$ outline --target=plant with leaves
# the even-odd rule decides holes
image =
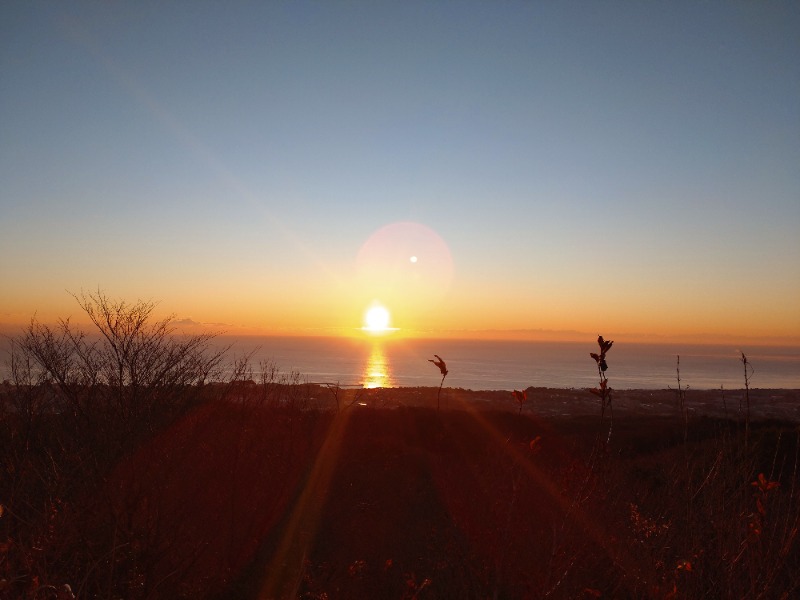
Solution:
[[[519,403],[519,414],[521,415],[522,408],[525,403],[527,403],[528,398],[527,397],[527,390],[519,391],[515,389],[512,393],[514,399]]]
[[[767,515],[767,509],[768,499],[773,491],[777,490],[780,486],[779,482],[769,480],[762,471],[755,481],[751,482],[751,486],[755,489],[754,497],[756,501],[756,512],[751,514],[748,526],[748,534],[753,541],[757,541],[763,530],[763,522]]]
[[[604,340],[603,336],[599,335],[597,340],[599,348],[599,353],[590,352],[590,356],[596,361],[598,371],[599,381],[598,387],[592,389],[589,391],[601,399],[601,423],[605,416],[606,409],[609,409],[610,422],[607,442],[610,441],[613,425],[612,390],[608,385],[608,380],[605,374],[608,368],[606,359],[606,355],[613,345],[613,341],[608,341]]]
[[[440,397],[443,384],[444,380],[448,373],[448,370],[445,362],[438,354],[434,354],[435,359],[428,359],[428,361],[432,363],[439,368],[442,375],[442,380],[441,380],[437,395],[437,413],[440,409]]]

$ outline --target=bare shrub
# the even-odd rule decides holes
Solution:
[[[3,387],[0,435],[0,502],[4,506],[0,529],[0,581],[0,597],[42,597],[69,584],[79,597],[145,597],[157,582],[144,583],[148,565],[132,551],[141,545],[133,536],[131,511],[143,498],[126,498],[127,507],[118,503],[106,483],[111,469],[121,458],[210,395],[204,384],[217,375],[224,352],[210,350],[211,335],[175,336],[170,317],[155,321],[153,302],[112,300],[100,291],[75,297],[95,328],[87,333],[66,319],[51,327],[35,319],[12,341],[10,361],[11,380]]]

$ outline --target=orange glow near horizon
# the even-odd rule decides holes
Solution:
[[[326,287],[314,277],[295,277],[277,287],[273,281],[231,279],[195,295],[165,283],[102,288],[110,297],[134,304],[138,299],[155,301],[154,320],[174,316],[173,328],[177,334],[207,332],[236,336],[302,336],[409,339],[438,338],[562,341],[592,340],[600,333],[614,339],[648,343],[723,343],[800,346],[800,319],[793,301],[792,288],[760,291],[758,295],[721,294],[699,284],[681,292],[680,300],[658,288],[622,281],[603,287],[602,302],[595,301],[596,289],[539,274],[518,282],[484,272],[479,280],[462,274],[444,288],[435,286],[437,272],[423,272],[432,260],[423,242],[406,247],[401,245],[395,254],[384,252],[384,266],[373,256],[362,257],[363,269],[343,273],[339,284]],[[57,325],[60,319],[69,319],[71,324],[89,332],[93,327],[70,292],[81,287],[64,282],[59,291],[46,291],[34,286],[25,295],[20,292],[6,295],[0,308],[0,335],[16,336],[34,319],[44,324]],[[389,321],[377,313],[367,321],[365,311],[378,304],[390,311]],[[386,245],[383,233],[369,244],[376,251]],[[424,281],[434,282],[434,290],[422,295]],[[442,248],[431,242],[432,252]],[[278,293],[282,289],[291,289],[291,293]]]
[[[205,305],[202,300],[194,299],[190,308],[170,310],[174,305],[167,300],[159,301],[153,320],[174,316],[173,328],[176,334],[208,332],[234,336],[342,337],[394,339],[467,339],[537,341],[578,341],[595,338],[600,333],[612,338],[640,343],[697,343],[701,344],[736,343],[800,346],[800,329],[790,323],[767,328],[764,319],[750,323],[745,319],[735,327],[725,326],[731,316],[724,313],[713,315],[710,310],[700,310],[698,315],[661,313],[660,318],[646,309],[626,314],[613,310],[594,318],[581,314],[573,304],[575,311],[571,316],[545,306],[539,307],[535,313],[507,303],[500,315],[482,302],[453,303],[448,309],[423,313],[403,306],[401,300],[393,304],[388,323],[378,312],[367,321],[368,310],[348,308],[343,297],[329,307],[295,306],[288,309],[276,304],[265,308],[239,306],[238,310]],[[0,319],[0,334],[13,337],[20,334],[32,319],[55,327],[61,319],[69,319],[70,324],[85,331],[91,331],[93,326],[71,297],[59,306],[43,306],[26,314],[23,309],[6,312]]]
[[[593,340],[599,333],[628,342],[717,344],[724,343],[800,346],[800,313],[796,310],[797,280],[787,276],[768,286],[741,286],[731,279],[694,279],[677,294],[646,275],[634,277],[611,261],[607,274],[599,278],[589,267],[570,265],[557,256],[549,265],[531,260],[523,272],[509,268],[503,260],[476,267],[464,257],[468,249],[456,246],[457,256],[434,228],[416,222],[397,222],[382,226],[352,245],[345,261],[328,263],[321,258],[304,270],[278,270],[269,277],[252,277],[252,270],[237,265],[217,274],[213,285],[184,285],[195,276],[190,270],[183,279],[114,276],[99,287],[110,297],[134,303],[139,299],[156,302],[153,319],[172,318],[176,334],[208,332],[233,336],[339,337],[397,339],[454,339],[564,341]],[[15,336],[34,318],[43,324],[56,325],[62,318],[88,332],[93,327],[73,296],[96,288],[80,286],[75,275],[68,272],[58,281],[20,280],[19,289],[6,294],[0,306],[0,335]],[[453,256],[459,257],[458,271]]]

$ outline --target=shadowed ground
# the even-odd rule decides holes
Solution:
[[[127,456],[106,476],[102,494],[67,499],[47,533],[65,557],[73,554],[67,544],[102,544],[115,550],[105,558],[127,598],[309,599],[362,598],[512,598],[725,597],[779,598],[798,589],[800,568],[796,539],[800,521],[798,493],[798,391],[751,390],[751,440],[744,448],[744,391],[687,393],[688,421],[680,414],[673,391],[616,391],[613,436],[606,443],[609,420],[600,421],[597,399],[585,390],[528,390],[528,403],[520,409],[510,393],[443,389],[441,412],[436,410],[437,387],[339,391],[339,413],[330,389],[307,387],[303,402],[293,405],[251,403],[246,386],[234,396],[198,405]],[[81,565],[69,563],[57,577],[79,589]],[[75,531],[67,509],[73,507],[81,514],[81,531]],[[757,485],[759,473],[764,473],[764,491]]]
[[[721,438],[738,427],[735,422],[695,416],[714,394],[698,395],[688,431],[675,413],[673,392],[626,392],[616,419],[611,459],[593,451],[601,427],[588,402],[585,416],[562,417],[558,412],[580,391],[556,390],[519,416],[514,413],[509,394],[448,390],[449,408],[440,414],[430,407],[435,401],[435,390],[404,389],[361,392],[341,419],[336,461],[324,460],[330,470],[324,487],[315,488],[315,505],[300,517],[294,512],[279,534],[264,543],[258,557],[223,597],[406,598],[565,597],[668,592],[680,582],[688,590],[704,590],[663,564],[667,556],[678,565],[680,550],[668,550],[680,524],[665,517],[667,509],[657,495],[672,492],[675,460],[691,457],[692,467],[705,475],[703,460],[712,459]],[[751,395],[765,414],[792,414],[794,393],[760,392]],[[279,539],[295,535],[298,519],[302,523],[303,553],[289,556],[295,564],[287,570],[275,554],[283,555]],[[776,453],[775,427],[762,421],[759,431],[765,453],[758,468],[768,468]],[[660,518],[648,517],[647,527],[666,526],[651,536],[631,523],[649,508]],[[782,456],[790,456],[796,439],[781,447]],[[654,561],[642,549],[666,555]],[[274,584],[277,570],[283,578],[281,587]],[[738,406],[735,392],[727,400]],[[505,401],[507,410],[495,409]]]

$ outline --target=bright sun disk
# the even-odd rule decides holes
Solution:
[[[389,312],[384,306],[373,306],[365,313],[365,329],[374,332],[381,332],[389,330],[390,316]]]

